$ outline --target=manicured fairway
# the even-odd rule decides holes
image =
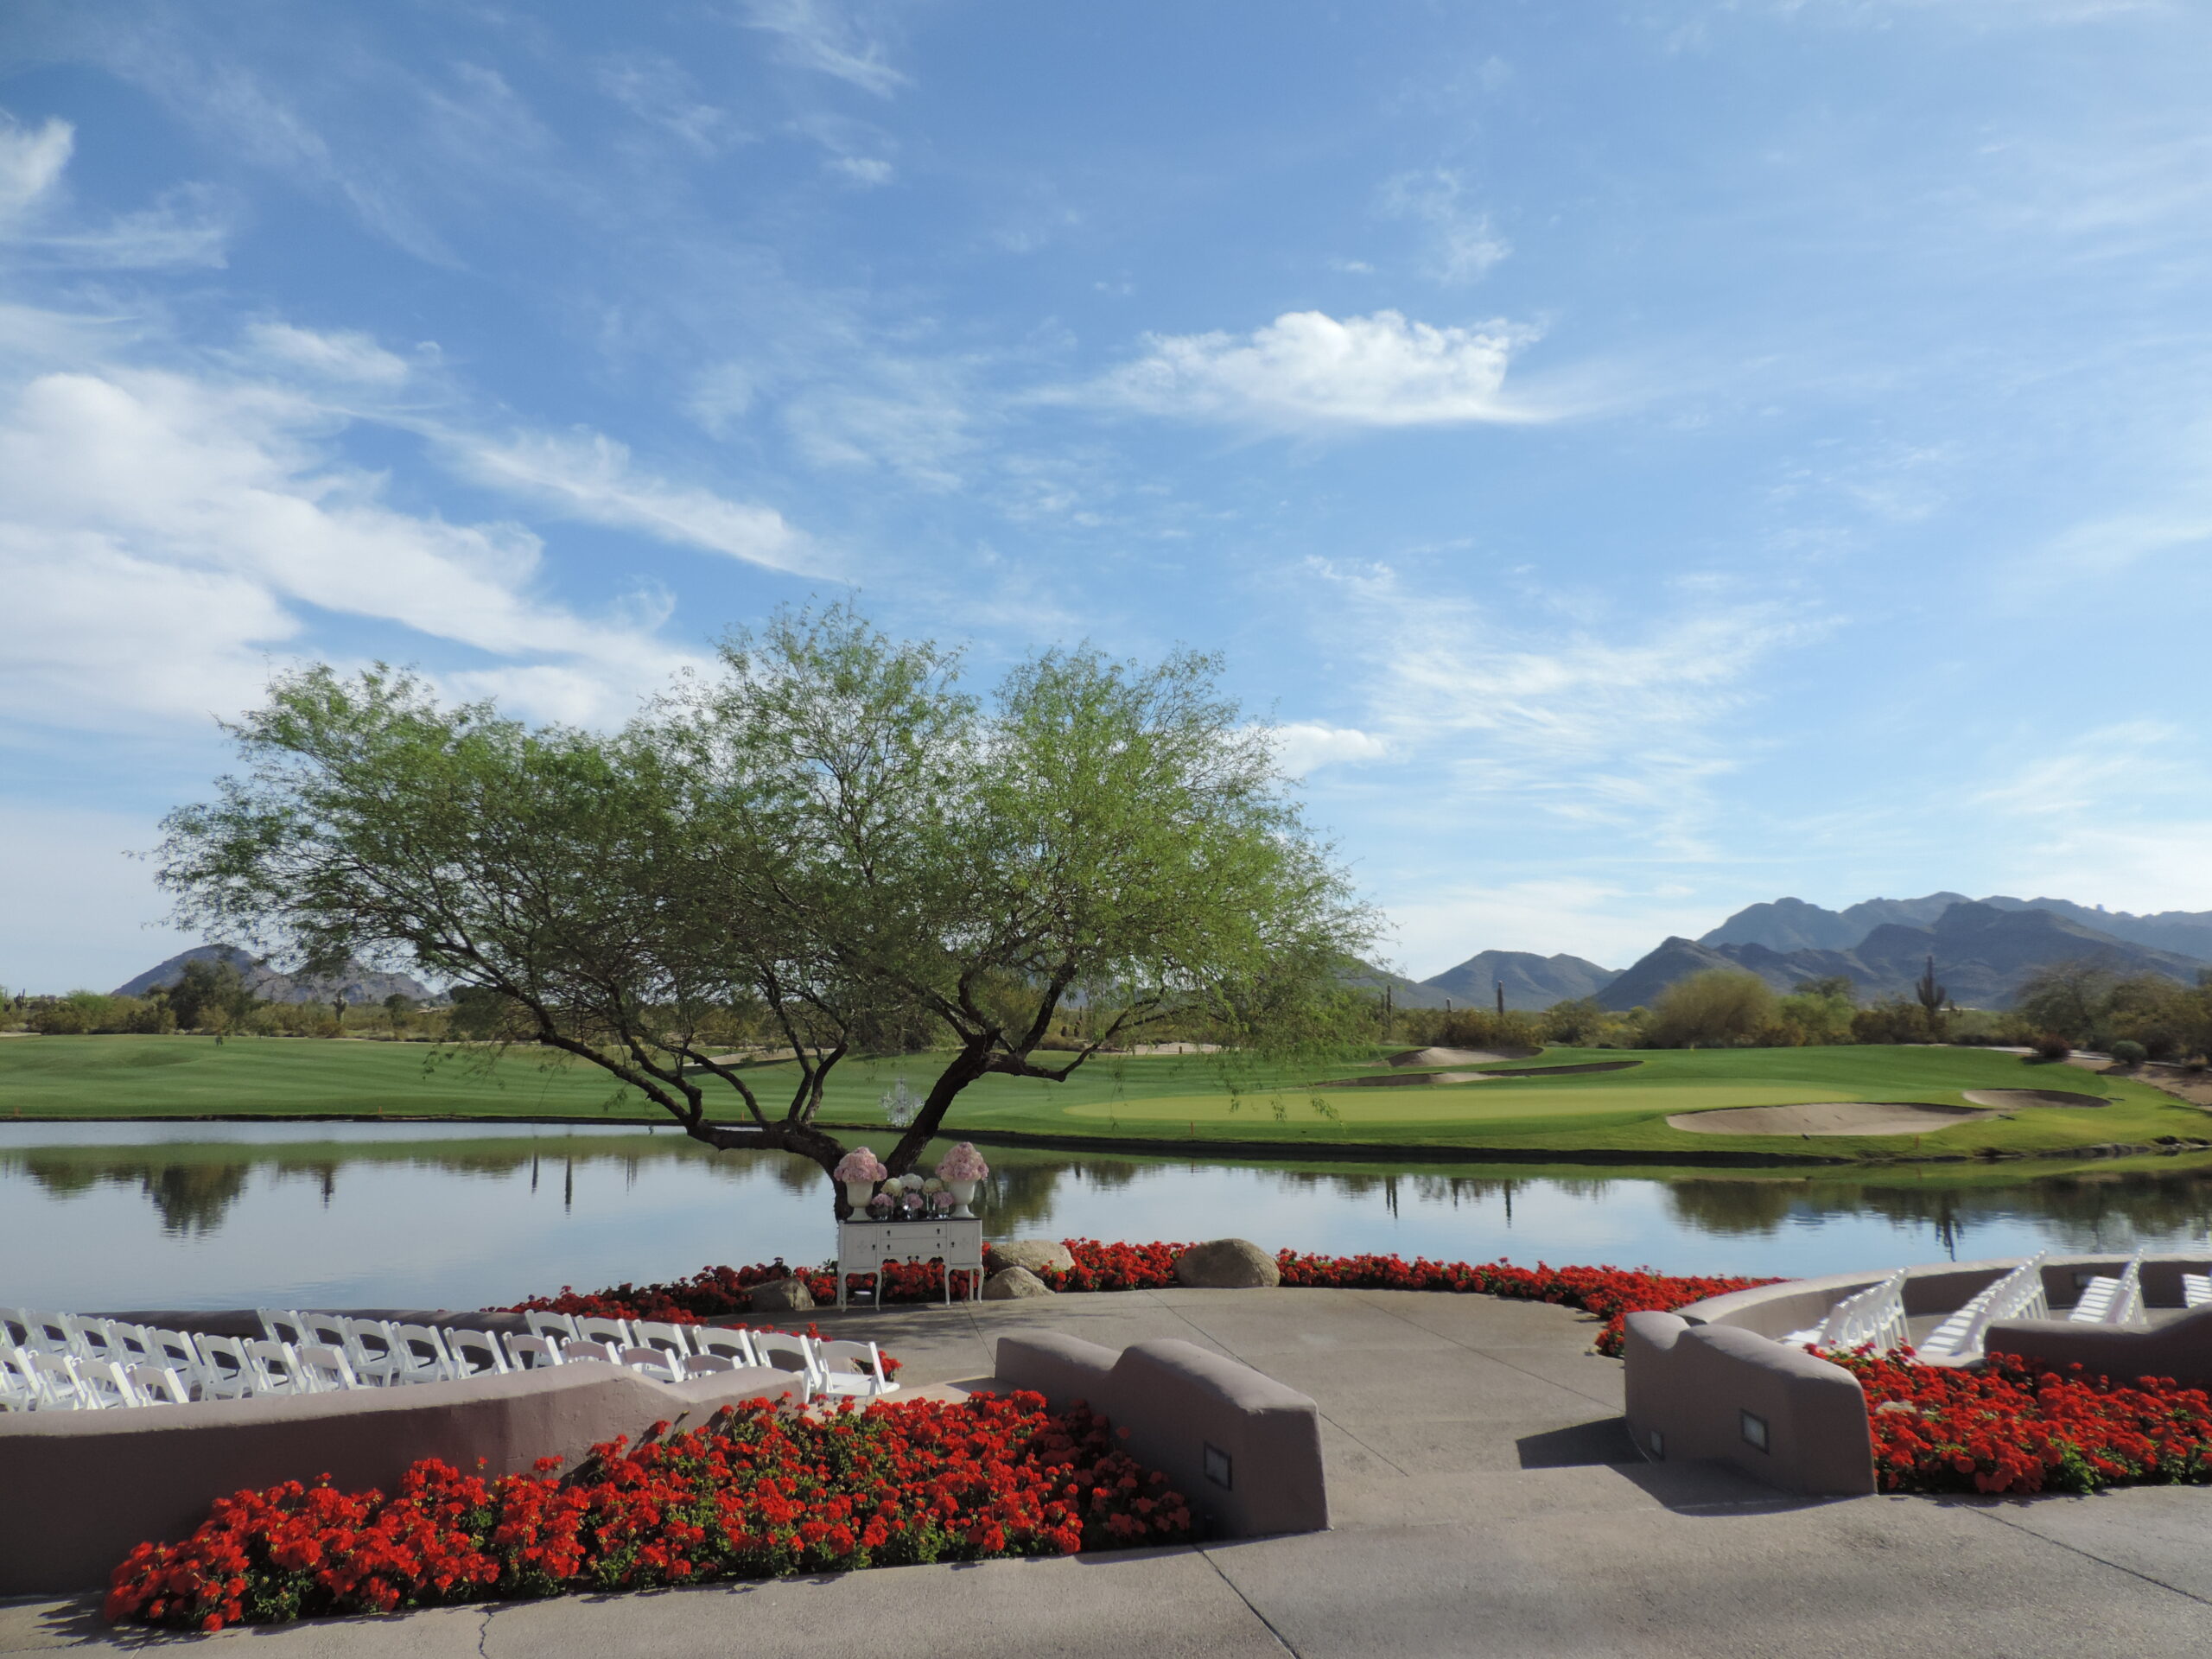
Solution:
[[[2129,1079],[1976,1049],[1904,1046],[1645,1052],[1624,1071],[1516,1077],[1507,1065],[1493,1081],[1423,1086],[1330,1087],[1353,1075],[1389,1075],[1380,1060],[1337,1058],[1303,1067],[1263,1065],[1226,1056],[1099,1057],[1065,1084],[988,1077],[963,1093],[951,1125],[957,1130],[1191,1143],[1263,1143],[1312,1156],[1356,1145],[1675,1154],[1744,1151],[1820,1156],[1905,1158],[1992,1149],[2039,1153],[2088,1146],[2212,1139],[2212,1117]],[[416,1045],[307,1039],[111,1037],[0,1040],[0,1117],[287,1116],[417,1116],[654,1121],[658,1109],[589,1068],[525,1050],[510,1053],[493,1070]],[[2030,1109],[1915,1135],[1832,1136],[1691,1135],[1668,1125],[1669,1115],[1731,1107],[1844,1101],[1961,1103],[1964,1090],[2042,1087],[2107,1097],[2102,1109]],[[899,1076],[925,1090],[944,1057],[920,1055],[841,1065],[828,1091],[824,1122],[884,1133],[879,1096]],[[796,1070],[786,1062],[747,1068],[772,1110],[787,1100]],[[1554,1050],[1522,1068],[1590,1060],[1590,1051]]]

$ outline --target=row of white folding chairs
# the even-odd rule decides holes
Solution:
[[[2113,1324],[2139,1322],[2144,1316],[2140,1284],[2141,1255],[2139,1251],[2127,1261],[2119,1276],[2093,1275],[2083,1284],[2075,1305],[2068,1316],[2070,1322]]]
[[[655,1370],[654,1351],[666,1354],[665,1370],[671,1378],[725,1368],[711,1362],[725,1357],[738,1366],[766,1366],[800,1374],[808,1395],[871,1396],[893,1392],[899,1386],[887,1376],[878,1344],[872,1342],[827,1340],[764,1330],[626,1320],[603,1316],[567,1315],[533,1310],[525,1316],[530,1337],[509,1336],[509,1348],[529,1343],[533,1355],[542,1350],[556,1363],[576,1358],[607,1359]]]
[[[184,1342],[185,1352],[162,1351],[155,1357],[131,1362],[82,1355],[49,1348],[0,1348],[0,1405],[15,1410],[115,1408],[272,1393],[313,1393],[354,1385],[343,1357],[335,1351],[216,1336],[165,1332],[162,1335]]]
[[[1827,1350],[1849,1351],[1870,1344],[1878,1353],[1903,1345],[1910,1339],[1902,1300],[1905,1271],[1900,1268],[1880,1281],[1834,1304],[1821,1325],[1791,1333],[1783,1340],[1793,1346],[1809,1346]]]
[[[2202,1274],[2183,1273],[2182,1277],[2184,1308],[2190,1309],[2212,1304],[2212,1274]]]
[[[1991,1284],[1971,1300],[1943,1320],[1916,1349],[1923,1358],[1966,1358],[1980,1352],[1986,1327],[1998,1320],[2017,1318],[2047,1318],[2050,1313],[2042,1274],[2046,1252],[2037,1252]]]

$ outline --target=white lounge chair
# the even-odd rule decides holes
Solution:
[[[877,1344],[871,1342],[834,1340],[815,1344],[816,1378],[820,1392],[829,1395],[873,1397],[893,1392],[899,1387],[886,1373]]]
[[[2068,1317],[2069,1322],[2110,1324],[2125,1324],[2138,1321],[2143,1317],[2139,1278],[2142,1255],[2139,1253],[2128,1260],[2119,1276],[2097,1275],[2088,1278]]]

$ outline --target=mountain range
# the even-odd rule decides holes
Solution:
[[[1836,912],[1790,897],[1748,906],[1696,940],[1671,937],[1624,970],[1611,970],[1577,957],[1490,950],[1419,982],[1376,969],[1357,976],[1357,982],[1390,988],[1399,1007],[1491,1007],[1502,983],[1506,1007],[1535,1012],[1560,1001],[1594,997],[1609,1010],[1649,1005],[1669,983],[1708,968],[1749,970],[1784,993],[1803,980],[1838,976],[1849,979],[1861,1001],[1909,995],[1930,956],[1952,1000],[1963,1007],[2005,1007],[2034,971],[2063,961],[2092,960],[2118,974],[2158,973],[2187,984],[2212,965],[2212,912],[2135,915],[2044,898],[2025,900],[1999,894],[1976,901],[1958,892],[1941,891],[1912,899],[1873,899]]]
[[[381,1005],[391,994],[404,995],[421,1003],[443,1000],[410,975],[375,972],[350,961],[336,976],[298,976],[284,975],[235,947],[204,944],[179,953],[118,987],[111,995],[144,996],[156,988],[176,984],[187,963],[195,960],[227,961],[238,968],[247,988],[264,1001],[285,1003],[329,1002],[341,998],[351,1007]]]

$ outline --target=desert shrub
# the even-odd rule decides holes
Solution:
[[[1587,1046],[1596,1041],[1605,1028],[1609,1019],[1592,997],[1558,1002],[1542,1014],[1541,1023],[1541,1040],[1548,1043],[1571,1046]]]
[[[2108,1052],[2117,1064],[2132,1066],[2142,1064],[2149,1056],[2145,1044],[2124,1039],[2113,1042]]]
[[[2054,1033],[2044,1033],[2037,1037],[2031,1046],[2037,1058],[2048,1062],[2057,1062],[2065,1060],[2072,1052],[2072,1046],[2066,1038]]]
[[[1649,1038],[1655,1047],[1745,1046],[1776,1021],[1778,1002],[1773,989],[1756,976],[1737,970],[1713,968],[1668,985],[1654,1005]]]
[[[1834,1043],[1850,1040],[1854,1009],[1849,992],[1834,990],[1823,982],[1802,985],[1796,992],[1778,1001],[1775,1046],[1802,1046]]]
[[[1501,1014],[1485,1009],[1453,1010],[1434,1020],[1428,1041],[1440,1046],[1477,1048],[1540,1046],[1545,1041],[1542,1020],[1536,1014],[1512,1009]]]

